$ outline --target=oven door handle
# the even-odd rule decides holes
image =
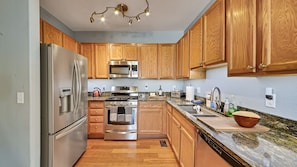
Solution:
[[[125,134],[137,133],[137,131],[135,130],[126,131],[112,130],[105,130],[105,133],[112,133]]]

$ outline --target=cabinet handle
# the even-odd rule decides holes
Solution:
[[[268,66],[262,63],[258,66],[259,69],[263,69],[267,67]]]
[[[247,70],[253,70],[255,68],[253,66],[249,65],[247,66]]]
[[[99,128],[97,127],[96,125],[95,129]]]

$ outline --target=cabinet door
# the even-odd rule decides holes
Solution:
[[[190,70],[189,58],[190,54],[189,45],[190,47],[189,42],[189,32],[188,32],[184,35],[183,39],[184,38],[183,56],[182,59],[183,60],[182,67],[182,77],[185,78],[189,78]]]
[[[159,72],[158,72],[160,80],[161,79],[174,79],[175,77],[175,69],[176,51],[176,45],[174,44],[159,44],[158,47],[158,58],[159,58],[158,62],[158,66]]]
[[[190,67],[191,69],[199,67],[203,67],[203,45],[202,41],[203,23],[203,16],[202,18],[198,20],[195,24],[189,31],[190,35],[190,39],[189,43],[190,47]]]
[[[110,60],[119,60],[123,59],[122,54],[123,56],[123,51],[122,44],[110,44],[109,47],[110,47],[109,49],[110,53],[109,51],[109,56]]]
[[[194,167],[194,158],[195,146],[195,142],[194,137],[196,136],[192,136],[185,128],[181,128],[181,137],[180,141],[181,145],[180,150],[180,163],[182,167]]]
[[[177,56],[176,71],[176,77],[178,78],[182,78],[182,72],[183,58],[184,42],[184,38],[181,38],[178,43],[177,46]]]
[[[138,60],[138,48],[137,44],[123,44],[123,59],[128,60]]]
[[[263,32],[262,46],[260,54],[261,54],[261,59],[259,63],[259,69],[266,72],[277,71],[286,71],[297,70],[297,48],[296,39],[297,33],[296,29],[297,15],[297,5],[296,1],[288,0],[276,1],[278,0],[263,0],[260,1],[261,13],[260,18],[262,18],[262,26],[259,32]]]
[[[63,33],[63,47],[68,49],[76,53],[78,53],[78,42],[69,36]]]
[[[181,135],[180,128],[181,128],[180,124],[177,119],[173,116],[172,115],[171,128],[171,145],[174,152],[178,160],[180,160],[180,155],[179,157],[180,151],[180,133]]]
[[[167,137],[170,143],[171,143],[171,129],[172,115],[172,108],[170,104],[167,104],[166,121],[167,125],[166,130]]]
[[[227,10],[227,21],[226,25],[227,33],[226,37],[227,47],[226,51],[228,58],[228,75],[237,74],[248,73],[252,73],[256,72],[256,0],[230,0],[226,2]]]
[[[210,8],[205,14],[203,17],[204,25],[203,49],[204,59],[205,66],[221,63],[225,61],[225,0],[217,0]]]
[[[138,133],[141,134],[162,134],[162,130],[163,126],[162,121],[162,109],[157,109],[153,108],[151,109],[140,109],[138,113],[139,114],[138,127]]]
[[[157,44],[147,44],[145,45],[140,45],[139,48],[139,56],[140,74],[140,78],[144,78],[157,79],[158,77],[158,49]]]
[[[93,44],[95,45],[95,50],[94,48],[95,55],[94,57],[95,61],[94,66],[95,64],[95,78],[102,79],[104,79],[108,78],[108,73],[109,75],[108,68],[108,63],[109,59],[108,52],[108,44]]]
[[[88,58],[88,78],[94,78],[94,69],[93,71],[94,64],[93,66],[94,60],[94,45],[90,43],[84,43],[80,45],[82,46],[81,47],[80,51],[81,55],[82,55]]]
[[[60,46],[63,46],[63,41],[62,32],[56,28],[45,21],[43,21],[43,42],[46,43],[54,43]]]

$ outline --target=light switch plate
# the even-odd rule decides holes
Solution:
[[[24,92],[17,92],[17,103],[19,104],[23,104],[24,102]]]
[[[200,94],[201,92],[201,88],[199,87],[197,87],[197,93]]]
[[[271,100],[266,98],[265,99],[265,103],[266,107],[276,108],[276,94],[272,94],[272,99]]]

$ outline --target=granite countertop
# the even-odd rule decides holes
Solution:
[[[190,103],[180,99],[168,98],[167,101],[169,103],[179,111],[183,115],[190,121],[199,129],[205,132],[220,145],[221,145],[232,155],[244,164],[244,163],[248,163],[247,165],[258,167],[269,167],[281,167],[279,166],[287,167],[291,167],[296,166],[297,158],[297,139],[296,137],[273,128],[269,126],[270,130],[266,132],[218,132],[210,128],[201,122],[179,107],[178,104],[185,104]]]
[[[218,132],[210,128],[206,125],[190,115],[190,114],[178,106],[181,105],[191,105],[192,103],[184,100],[184,99],[173,98],[162,96],[149,97],[145,96],[147,97],[137,99],[140,101],[146,101],[165,100],[174,107],[186,118],[198,128],[198,129],[203,131],[232,155],[241,162],[247,166],[264,167],[291,167],[296,166],[297,158],[297,141],[296,132],[295,135],[290,134],[285,131],[280,130],[271,126],[275,120],[271,121],[271,119],[264,116],[264,119],[261,119],[260,124],[265,126],[269,126],[270,130],[266,132]],[[110,96],[102,96],[100,97],[88,97],[88,100],[95,100],[102,101],[106,100]],[[297,130],[296,129],[296,122],[291,123],[287,126],[282,123],[275,124],[275,126],[286,126],[293,127],[293,131]]]

